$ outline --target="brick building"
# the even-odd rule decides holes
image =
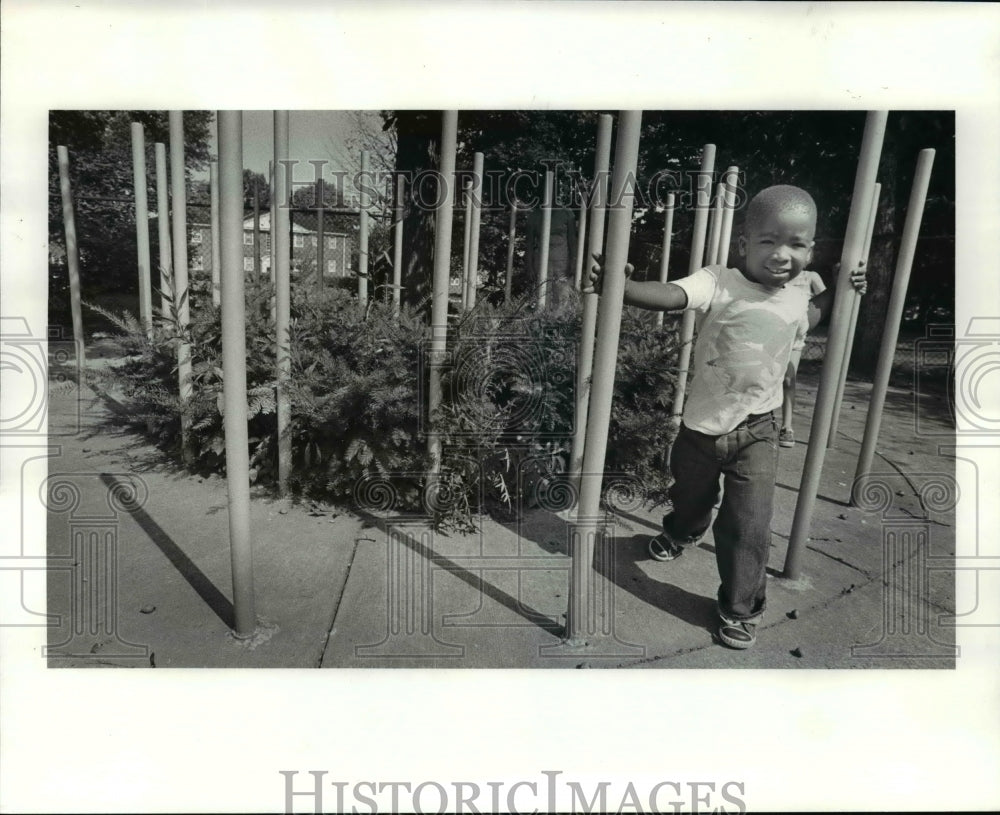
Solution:
[[[348,211],[335,211],[324,214],[323,233],[323,252],[324,278],[354,277],[357,251],[358,213]],[[314,274],[319,256],[319,244],[318,219],[315,211],[294,211],[291,220],[291,270],[293,274]],[[189,225],[189,264],[192,271],[211,272],[212,261],[211,240],[211,224],[194,222]],[[260,217],[260,258],[262,273],[270,274],[270,212],[261,212]],[[243,223],[244,270],[251,273],[254,268],[254,217],[249,215]]]

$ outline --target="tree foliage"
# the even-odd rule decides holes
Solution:
[[[69,155],[70,175],[75,201],[75,214],[81,266],[81,283],[85,297],[102,291],[137,292],[135,211],[131,137],[131,123],[138,122],[144,126],[148,206],[151,217],[157,210],[155,159],[155,142],[164,142],[169,157],[168,114],[163,111],[92,111],[58,110],[49,114],[49,234],[51,266],[50,287],[53,291],[52,302],[67,303],[64,237],[56,146],[66,145]],[[185,173],[190,184],[192,173],[205,169],[209,158],[209,136],[214,114],[207,111],[189,111],[184,113]],[[154,263],[158,252],[156,226],[150,230],[151,252]]]
[[[663,223],[662,206],[669,191],[679,194],[670,264],[673,278],[687,273],[694,215],[692,206],[703,145],[716,144],[716,182],[730,165],[740,168],[741,207],[759,189],[782,182],[806,188],[817,201],[819,216],[814,267],[831,283],[847,222],[865,117],[863,112],[807,111],[645,111],[643,119],[630,256],[638,278],[657,274],[660,262]],[[928,311],[927,302],[950,303],[954,290],[954,114],[947,112],[900,111],[891,113],[879,172],[883,187],[880,222],[871,256],[872,294],[861,320],[869,326],[881,324],[905,214],[904,205],[918,149],[934,146],[938,152],[911,288],[912,313]],[[557,167],[564,173],[563,202],[576,205],[564,192],[572,189],[572,175],[579,170],[585,185],[593,171],[598,112],[564,111],[460,111],[456,170],[471,172],[474,151],[484,152],[486,172],[502,190],[515,173]],[[398,141],[396,170],[412,176],[437,166],[442,113],[435,111],[386,111],[383,119]],[[404,262],[407,299],[417,305],[429,295],[435,213],[408,200]],[[501,198],[483,212],[479,262],[491,290],[500,293],[506,264],[509,198]],[[534,284],[525,275],[523,259],[524,219],[520,216],[515,248],[514,292],[524,292]],[[453,255],[461,256],[463,210],[457,207],[453,235]],[[732,251],[741,222],[737,212]]]

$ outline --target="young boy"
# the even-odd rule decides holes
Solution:
[[[792,349],[790,358],[783,385],[782,421],[779,433],[779,446],[789,448],[794,447],[794,438],[793,419],[797,370],[805,343],[806,335],[810,327],[808,313],[803,313]],[[800,275],[792,280],[790,285],[799,286],[806,290],[810,300],[825,291],[826,287],[820,275],[814,271],[804,270]]]
[[[800,188],[785,185],[766,188],[749,203],[739,247],[742,269],[709,266],[677,282],[626,282],[624,303],[653,310],[696,310],[698,338],[693,352],[693,377],[684,407],[681,428],[672,448],[670,462],[675,481],[669,490],[673,510],[663,519],[664,531],[649,541],[649,554],[658,561],[669,561],[700,540],[709,527],[719,492],[719,475],[724,477],[723,497],[712,529],[721,584],[718,592],[719,640],[732,648],[747,649],[756,642],[756,626],[765,608],[766,571],[777,460],[777,424],[772,412],[782,404],[782,385],[799,322],[809,303],[805,289],[787,285],[799,275],[811,259],[816,222],[816,206],[811,196]],[[833,303],[828,290],[811,301],[822,312]],[[862,294],[865,286],[863,270],[852,272],[851,282]],[[590,275],[595,283],[600,283],[600,266]]]

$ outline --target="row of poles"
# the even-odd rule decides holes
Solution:
[[[566,637],[569,644],[583,644],[592,628],[593,553],[602,518],[600,504],[622,314],[642,111],[620,111],[613,169],[610,165],[612,116],[599,116],[593,190],[581,207],[580,224],[586,223],[587,256],[604,254],[606,271],[602,296],[582,288],[582,334],[578,351],[577,404],[569,474],[579,496],[571,530],[571,575]],[[250,540],[243,245],[243,164],[241,111],[218,111],[218,183],[212,186],[213,226],[218,210],[219,264],[213,263],[213,285],[217,274],[222,317],[226,457],[236,636],[250,636],[255,630],[252,552]],[[878,197],[875,179],[885,130],[886,112],[870,112],[867,117],[838,278],[826,354],[784,572],[785,578],[796,579],[813,512],[825,451],[834,438],[836,417],[859,298],[849,281],[851,271],[868,255]],[[870,471],[934,154],[930,148],[919,153],[857,471],[856,481]],[[290,472],[289,329],[290,285],[290,210],[278,205],[271,218],[277,348],[278,481],[283,490]],[[170,112],[171,191],[173,198],[173,259],[166,235],[163,145],[156,144],[161,269],[174,268],[173,292],[179,324],[188,323],[183,127],[180,112]],[[727,263],[739,168],[730,166],[716,189],[715,206],[711,205],[711,187],[698,187],[689,275],[708,263]],[[455,184],[445,182],[436,215],[430,333],[432,360],[446,354]],[[476,153],[467,202],[462,288],[464,309],[474,306],[478,251],[478,200],[481,196],[482,154]],[[83,349],[79,310],[79,273],[66,147],[57,147],[73,308],[74,334],[82,361]],[[277,190],[288,189],[288,112],[274,112],[274,177]],[[457,111],[443,112],[439,171],[444,180],[456,178]],[[693,334],[693,313],[685,311],[681,327],[681,352],[673,414],[681,416]],[[399,184],[395,197],[394,301],[400,289],[403,189]],[[182,341],[177,350],[181,399],[191,397],[190,348]],[[660,280],[667,279],[675,200],[667,198]],[[432,428],[427,440],[431,463],[428,487],[439,476],[442,450],[440,435]],[[430,365],[428,408],[432,416],[442,400],[441,366]],[[142,322],[151,331],[150,289],[139,246]],[[145,201],[144,151],[134,152],[138,221],[140,200]],[[702,151],[701,178],[713,177],[716,146],[708,144]],[[516,208],[512,206],[506,289],[509,296]],[[547,179],[543,207],[543,254],[547,244],[545,212],[551,213],[551,180]],[[580,239],[576,259],[576,280],[579,286],[584,255]],[[362,222],[362,254],[368,253]],[[607,213],[609,196],[617,204]]]
[[[620,111],[610,194],[616,204],[608,219],[606,252],[602,252],[607,205],[612,118],[606,114],[599,118],[594,173],[595,186],[579,221],[587,224],[587,256],[604,254],[606,271],[602,296],[583,289],[582,335],[579,346],[576,415],[569,474],[579,496],[571,529],[572,563],[566,637],[570,645],[582,644],[593,627],[592,605],[594,548],[601,519],[600,504],[623,302],[634,194],[629,182],[636,177],[642,112]],[[856,326],[859,296],[850,283],[851,271],[868,258],[879,197],[875,180],[884,136],[887,112],[867,114],[839,273],[822,377],[814,413],[808,453],[783,574],[788,580],[800,577],[800,562],[813,512],[826,449],[836,437],[835,419],[843,397],[852,335]],[[935,150],[920,151],[903,234],[855,481],[870,472],[920,224]],[[711,205],[711,188],[699,185],[688,274],[707,265],[728,262],[739,168],[731,165],[716,190],[715,205]],[[446,349],[448,278],[454,200],[450,192],[437,214],[432,318],[433,354],[443,356]],[[678,421],[682,411],[694,330],[694,312],[684,311],[681,327],[681,352],[672,414]],[[458,112],[448,111],[443,118],[440,170],[445,179],[454,176]],[[666,282],[675,201],[668,199],[665,214],[664,247],[659,279]],[[545,274],[552,181],[547,178],[543,206],[541,275]],[[716,146],[708,144],[702,151],[701,178],[713,177]],[[441,400],[440,372],[431,366],[430,406],[433,411]],[[441,442],[433,433],[429,445],[435,475],[440,465]],[[544,307],[545,277],[539,281],[539,307]],[[583,246],[578,246],[577,281],[579,286]],[[470,304],[468,278],[464,279],[465,305]],[[512,207],[510,233],[513,238],[516,211]],[[513,250],[513,240],[508,249],[508,279]],[[465,273],[475,267],[466,253]]]

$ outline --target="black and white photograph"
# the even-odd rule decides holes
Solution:
[[[7,757],[0,811],[601,812],[990,808],[998,803],[996,705],[996,510],[1000,289],[988,259],[996,221],[996,9],[911,4],[911,42],[929,43],[945,32],[971,38],[946,78],[901,45],[884,4],[544,3],[500,9],[439,3],[433,21],[406,4],[345,5],[341,16],[304,4],[145,10],[128,2],[69,6],[14,3],[4,9],[2,402],[4,535],[0,746]],[[67,47],[27,79],[28,36],[46,29]],[[480,39],[493,20],[515,49]],[[785,65],[763,43],[796,43]],[[47,754],[67,755],[74,766],[57,777]],[[750,732],[772,747],[746,754]],[[941,744],[966,745],[941,764]]]
[[[937,449],[955,431],[949,389],[954,313],[954,113],[949,111],[822,112],[746,111],[87,111],[50,112],[50,325],[80,350],[56,365],[66,385],[50,390],[50,426],[66,438],[60,472],[48,474],[50,559],[47,612],[67,622],[49,629],[49,666],[526,668],[725,668],[954,667],[954,555],[955,461]],[[102,532],[89,505],[115,510]],[[94,620],[75,620],[74,608],[97,611]]]

